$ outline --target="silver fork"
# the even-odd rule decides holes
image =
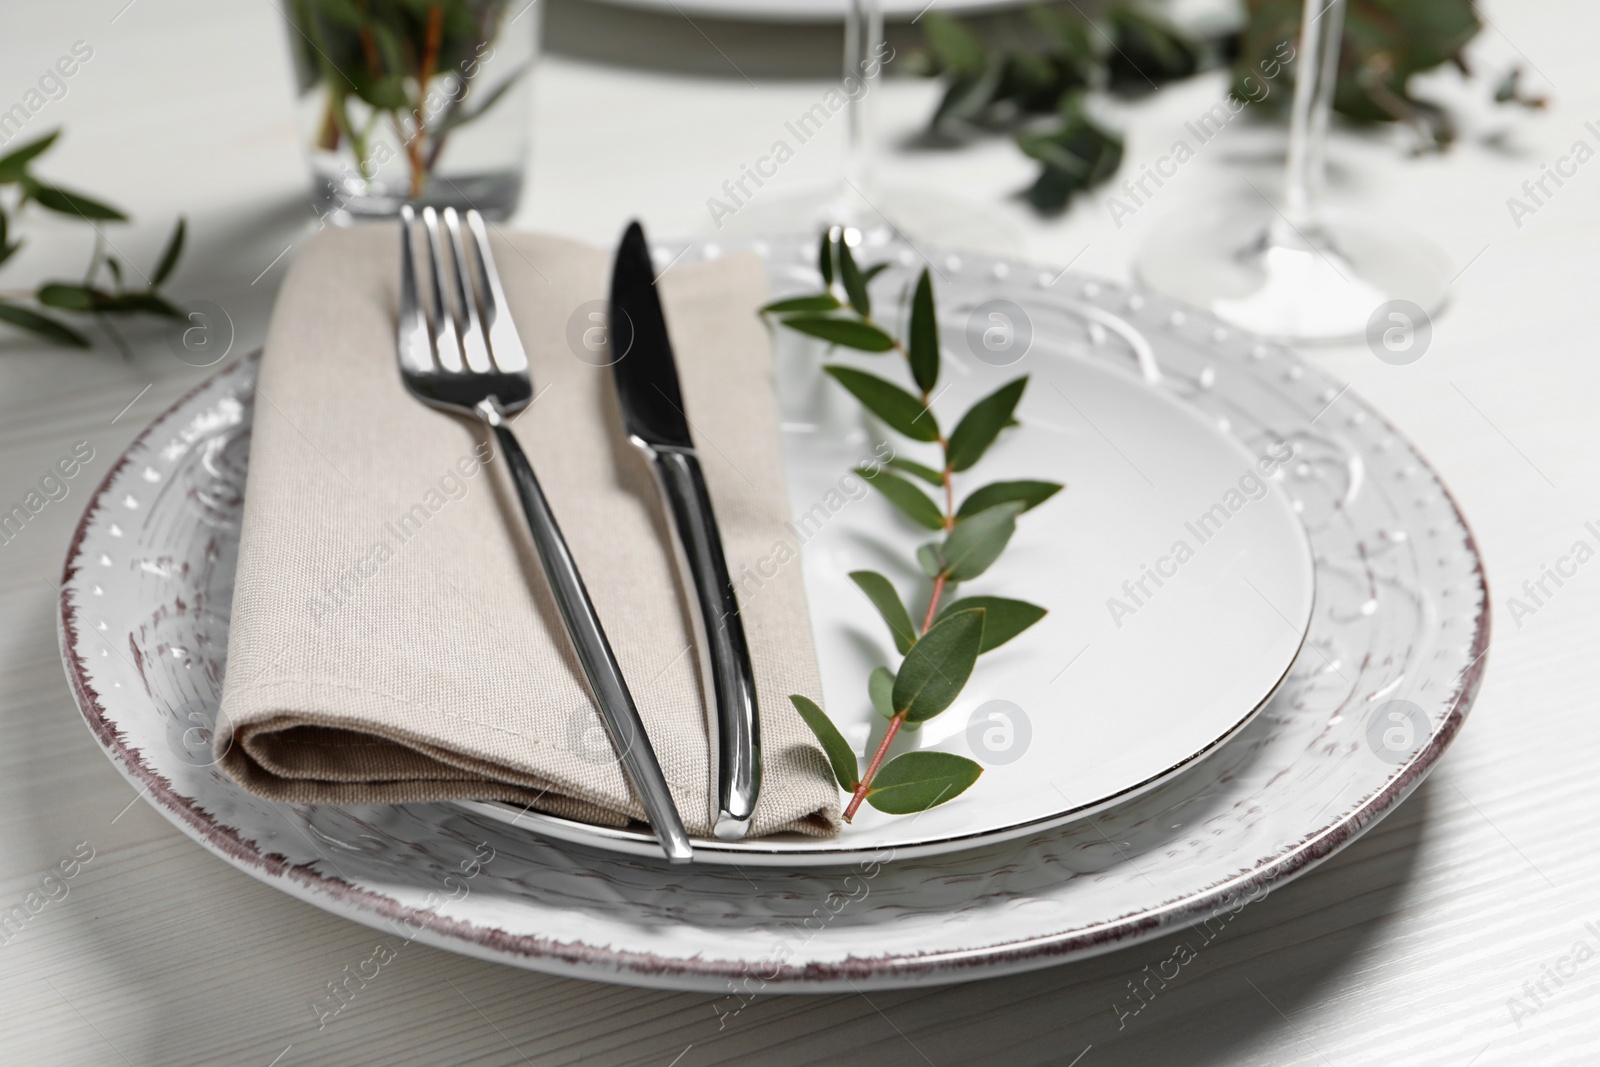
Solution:
[[[527,359],[511,319],[482,218],[475,209],[465,215],[476,255],[468,257],[459,217],[452,207],[442,213],[448,242],[440,235],[439,216],[431,206],[422,209],[422,229],[431,267],[425,308],[420,296],[413,246],[416,214],[408,204],[401,209],[401,280],[397,348],[402,378],[409,391],[426,404],[451,413],[477,418],[490,429],[508,462],[535,547],[614,748],[669,861],[682,864],[693,859],[689,839],[621,671],[574,560],[532,468],[508,425],[507,416],[526,408],[534,397]]]

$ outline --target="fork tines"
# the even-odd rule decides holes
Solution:
[[[410,204],[402,206],[401,285],[398,330],[399,351],[406,369],[416,373],[526,373],[526,356],[506,309],[506,299],[490,249],[484,221],[476,209],[466,212],[466,228],[472,235],[473,255],[469,255],[458,212],[449,206],[442,213],[444,234],[440,228],[441,214],[429,205],[421,209],[421,227],[429,267],[425,300],[419,297],[419,279],[414,247],[417,213]]]

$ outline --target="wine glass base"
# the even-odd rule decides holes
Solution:
[[[1367,334],[1371,321],[1386,321],[1380,310],[1395,301],[1407,301],[1428,316],[1443,307],[1452,277],[1448,259],[1432,243],[1405,228],[1337,214],[1328,215],[1315,227],[1290,228],[1280,217],[1263,211],[1234,209],[1207,217],[1189,216],[1169,220],[1139,254],[1134,270],[1142,285],[1209,311],[1227,322],[1274,339],[1291,342],[1333,343],[1358,339]]]
[[[853,248],[878,249],[900,240],[915,247],[924,243],[1008,257],[1026,254],[1026,240],[1016,225],[1004,215],[980,204],[915,187],[872,185],[867,199],[853,185],[828,183],[806,188],[772,190],[747,202],[735,212],[718,219],[714,232],[732,236],[767,236],[779,234],[815,233],[833,225],[843,225]]]

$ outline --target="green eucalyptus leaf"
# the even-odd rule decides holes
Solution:
[[[867,468],[857,468],[855,472],[881,493],[901,511],[924,528],[935,530],[944,529],[944,515],[937,504],[911,482],[880,468],[874,474]]]
[[[871,304],[866,282],[855,260],[847,241],[841,236],[838,242],[838,250],[841,282],[852,307],[864,318],[869,318],[871,314]]]
[[[63,214],[98,221],[125,221],[127,216],[119,210],[84,195],[68,191],[56,186],[44,184],[26,175],[21,179],[26,196],[47,209]]]
[[[975,75],[963,75],[954,79],[931,119],[931,125],[937,128],[948,118],[979,121],[989,109],[998,103],[998,96],[1002,89],[1007,65],[1003,56],[990,57],[983,69]]]
[[[822,235],[819,252],[818,265],[825,287],[831,286],[834,279],[834,271],[832,251],[832,236],[830,231],[825,230]]]
[[[368,21],[383,67],[391,71],[400,71],[406,67],[400,36],[395,27],[386,24],[379,19],[375,18]]]
[[[184,312],[157,294],[149,292],[114,294],[105,294],[97,300],[94,310],[102,312],[119,313],[145,313],[163,316],[179,320],[186,320],[187,316]]]
[[[829,761],[838,784],[844,791],[853,792],[859,783],[858,762],[854,751],[821,709],[812,701],[802,695],[791,695],[790,699],[802,719],[819,741]]]
[[[953,581],[966,581],[981,575],[1001,554],[1015,531],[1015,520],[1023,509],[1022,503],[1012,502],[987,509],[957,524],[937,550],[941,564],[940,572]]]
[[[991,507],[1013,502],[1023,504],[1023,511],[1029,510],[1044,502],[1064,487],[1058,483],[1030,480],[992,482],[973,491],[964,499],[957,512],[957,520],[964,520]]]
[[[28,164],[51,147],[62,132],[59,128],[14,150],[0,158],[0,184],[11,184],[22,180],[25,175]]]
[[[1,204],[0,207],[0,264],[2,264],[24,245],[22,238],[12,243],[9,238],[9,217]]]
[[[58,344],[81,348],[90,348],[90,342],[84,335],[52,318],[18,305],[0,302],[0,320],[18,328],[29,331]]]
[[[1201,45],[1164,18],[1139,6],[1124,3],[1112,6],[1108,12],[1111,37],[1116,47],[1105,58],[1112,86],[1144,92],[1172,80],[1188,77],[1198,70],[1201,57]]]
[[[838,365],[829,365],[823,369],[854,395],[873,413],[898,432],[916,441],[930,442],[939,439],[939,429],[935,417],[920,399],[900,387],[880,378],[855,369]]]
[[[880,353],[894,348],[894,339],[876,327],[856,320],[811,313],[789,315],[781,320],[784,325],[801,332],[839,346],[870,353]]]
[[[113,313],[149,313],[181,320],[186,317],[182,311],[158,295],[150,292],[112,293],[103,290],[74,283],[53,282],[42,286],[35,296],[45,306],[76,312]]]
[[[867,802],[879,811],[896,815],[919,812],[949,801],[969,788],[983,772],[983,767],[971,759],[951,753],[929,750],[918,750],[901,754],[881,767],[867,796]]]
[[[410,101],[407,95],[405,77],[398,74],[370,75],[364,70],[353,69],[346,72],[354,84],[356,95],[372,107],[380,111],[404,111],[410,109]]]
[[[760,309],[761,314],[782,314],[806,312],[826,312],[835,310],[840,307],[839,301],[831,294],[824,293],[814,295],[791,298],[769,303]]]
[[[888,262],[882,262],[866,268],[862,271],[862,276],[865,282],[869,283],[890,266]]]
[[[918,281],[913,298],[907,345],[909,360],[914,380],[925,395],[932,393],[937,383],[940,371],[939,336],[930,273],[925,267]]]
[[[80,285],[67,283],[50,283],[41,287],[37,292],[36,297],[40,303],[46,306],[65,310],[85,312],[95,310],[102,300],[109,298],[109,294]]]
[[[940,617],[963,610],[982,609],[986,612],[980,655],[1003,645],[1036,623],[1047,614],[1047,609],[1019,600],[988,596],[975,596],[958,599],[941,609]]]
[[[365,25],[365,18],[361,10],[356,7],[352,0],[317,0],[316,7],[318,13],[352,29],[359,29]]]
[[[875,710],[885,718],[893,718],[892,691],[895,677],[894,672],[883,666],[879,666],[870,673],[868,681],[869,698]]]
[[[886,577],[875,572],[862,570],[851,572],[850,577],[866,595],[890,629],[897,651],[904,656],[916,642],[916,628],[894,586]]]
[[[937,578],[941,572],[944,565],[938,542],[932,542],[919,546],[916,553],[919,566],[928,578]]]
[[[1008,383],[973,405],[963,417],[950,436],[946,459],[953,471],[966,471],[977,462],[1011,420],[1013,411],[1027,385],[1027,375]]]
[[[945,118],[953,114],[972,110],[965,102],[978,91],[979,77],[962,75],[951,78],[944,93],[930,118],[929,125],[934,131],[938,131]]]
[[[1024,130],[1015,139],[1021,151],[1045,164],[1036,181],[1026,192],[1027,200],[1042,213],[1057,213],[1064,210],[1074,195],[1108,179],[1121,165],[1125,144],[1120,136],[1100,126],[1081,107],[1081,94],[1069,94],[1062,104],[1063,118],[1061,125],[1052,130],[1036,131]]]
[[[186,219],[180,216],[163,252],[149,284],[151,289],[158,287],[170,276],[177,263],[184,244],[186,233]]]
[[[1091,25],[1087,19],[1076,13],[1069,13],[1035,4],[1027,10],[1027,14],[1037,27],[1052,40],[1054,57],[1066,68],[1070,80],[1067,87],[1082,88],[1090,85],[1098,59],[1095,40],[1091,38]]]
[[[474,51],[485,36],[485,22],[490,12],[500,9],[496,14],[497,21],[510,6],[502,1],[491,5],[474,2],[441,3],[435,0],[429,5],[429,11],[443,7],[443,38],[440,49],[439,70],[463,69],[463,64],[475,55]]]
[[[996,95],[997,100],[1007,100],[1023,112],[1034,113],[1052,110],[1056,99],[1064,88],[1059,79],[1060,68],[1053,58],[1033,52],[1020,52],[1007,55],[1001,86]]]
[[[892,693],[894,712],[904,715],[909,722],[922,722],[945,710],[954,701],[969,678],[981,649],[985,612],[978,609],[956,612],[942,617],[922,635],[906,655],[897,673]]]
[[[943,489],[943,476],[939,471],[927,466],[905,458],[897,456],[887,461],[888,466],[903,471],[920,479],[935,488]]]
[[[920,21],[929,48],[944,71],[951,74],[974,76],[982,72],[987,61],[986,51],[982,40],[963,23],[936,10],[927,10]]]

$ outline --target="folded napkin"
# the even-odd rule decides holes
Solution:
[[[497,798],[608,826],[645,818],[613,755],[529,539],[504,462],[476,423],[425,407],[405,391],[397,369],[398,234],[392,225],[326,231],[300,254],[278,298],[260,368],[227,668],[215,743],[220,765],[249,791],[278,801],[351,804]],[[669,532],[644,458],[624,437],[605,359],[587,348],[609,289],[609,254],[549,235],[494,235],[494,248],[514,320],[528,353],[537,399],[513,423],[585,577],[687,828],[706,835],[713,823],[707,725],[687,602],[677,580]],[[765,270],[753,256],[671,269],[660,283],[690,417],[735,580],[782,544],[792,546],[768,340],[755,312],[765,297]],[[821,692],[798,564],[740,592],[760,702],[765,778],[751,832],[837,833],[839,799],[824,759],[787,697]]]

